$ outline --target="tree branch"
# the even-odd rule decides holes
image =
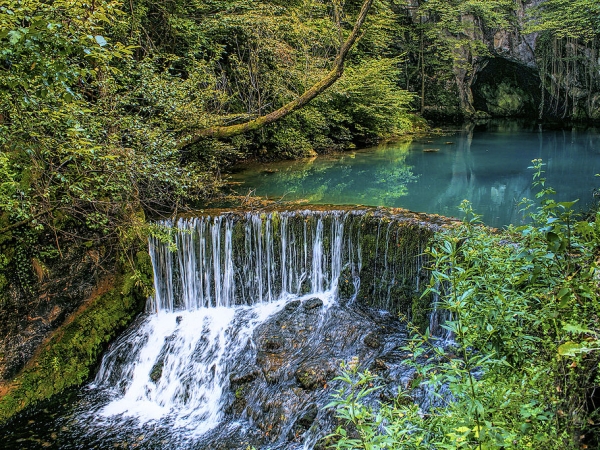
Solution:
[[[0,235],[4,234],[12,230],[25,225],[33,221],[42,216],[50,213],[57,209],[57,205],[51,208],[38,213],[28,218],[15,223],[0,229]]]
[[[270,113],[244,123],[226,126],[216,126],[191,132],[179,140],[177,147],[183,148],[199,141],[204,138],[227,138],[258,129],[279,120],[294,111],[304,106],[313,99],[323,92],[338,80],[343,74],[345,60],[350,50],[359,36],[361,28],[366,18],[374,0],[365,0],[351,33],[341,47],[334,61],[333,66],[326,76],[306,91],[299,97],[276,110]]]

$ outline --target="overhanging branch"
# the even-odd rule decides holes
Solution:
[[[359,36],[361,28],[366,18],[374,0],[365,0],[351,33],[342,45],[334,61],[333,66],[326,76],[306,91],[299,97],[276,110],[270,113],[244,123],[226,126],[216,126],[191,132],[180,139],[178,143],[178,148],[183,148],[199,141],[204,138],[227,138],[259,129],[264,126],[277,121],[294,111],[304,106],[332,85],[342,76],[346,57]]]

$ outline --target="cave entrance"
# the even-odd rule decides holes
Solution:
[[[526,117],[537,118],[539,113],[539,107],[541,99],[540,78],[535,70],[502,58],[490,58],[485,66],[478,74],[472,86],[473,104],[476,110],[486,112],[494,117]]]

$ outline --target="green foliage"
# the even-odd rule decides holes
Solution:
[[[478,0],[453,0],[449,1],[439,0],[429,0],[421,2],[421,13],[426,14],[435,20],[436,26],[456,36],[463,35],[472,35],[478,32],[475,27],[478,25],[473,21],[465,20],[466,16],[474,16],[483,22],[483,26],[489,28],[506,28],[510,25],[509,14],[515,7],[513,2],[509,0],[496,0],[492,1]]]
[[[120,70],[132,67],[133,47],[110,37],[111,26],[127,19],[118,1],[98,1],[91,6],[84,2],[9,2],[0,7],[0,133],[0,234],[15,245],[15,255],[5,255],[5,270],[16,269],[21,289],[31,293],[31,259],[48,252],[46,236],[50,233],[57,247],[62,239],[70,245],[90,245],[115,247],[128,251],[133,239],[146,239],[145,215],[176,208],[182,196],[191,197],[210,188],[210,179],[203,168],[181,166],[179,153],[165,123],[158,123],[142,111],[132,108],[131,95],[139,95],[139,88],[130,86],[131,74]]]
[[[193,147],[182,149],[178,140],[181,135],[217,124],[232,124],[270,112],[299,95],[327,72],[358,6],[307,0],[294,2],[234,0],[204,2],[177,0],[164,4],[150,0],[82,2],[7,1],[0,6],[0,231],[6,238],[14,238],[11,232],[20,226],[33,229],[39,238],[47,233],[73,241],[83,234],[96,245],[109,244],[126,251],[133,239],[144,239],[148,231],[144,217],[170,214],[187,201],[213,196],[220,184],[219,172],[232,162],[249,155],[268,153],[274,157],[296,157],[319,151],[406,132],[412,125],[405,113],[410,96],[396,86],[399,60],[390,56],[395,20],[384,3],[368,20],[374,35],[366,33],[342,82],[326,97],[272,128],[226,142],[209,139]],[[36,249],[29,247],[27,257],[35,256]]]
[[[467,202],[461,206],[466,216],[463,226],[439,235],[429,251],[432,261],[432,282],[425,294],[438,296],[438,309],[445,310],[449,317],[443,326],[453,338],[449,344],[408,324],[414,335],[405,348],[413,357],[412,365],[417,374],[414,383],[424,386],[439,399],[437,405],[419,419],[396,416],[395,420],[427,432],[413,433],[421,448],[579,448],[583,436],[595,432],[588,426],[596,421],[597,412],[586,403],[586,397],[597,385],[600,310],[597,300],[599,294],[597,253],[600,242],[599,218],[592,222],[578,219],[573,209],[574,202],[557,202],[552,199],[553,190],[546,185],[541,161],[534,159],[534,185],[539,188],[538,203],[524,201],[524,208],[530,212],[531,224],[494,233],[481,225]],[[372,413],[368,422],[375,432],[379,429]],[[344,391],[341,398],[348,403],[353,398]],[[369,442],[376,443],[375,437],[369,437]],[[386,433],[378,432],[377,439]]]
[[[333,433],[324,439],[334,442],[333,448],[340,449],[361,449],[368,450],[391,449],[420,449],[424,439],[424,431],[418,426],[422,421],[419,413],[419,408],[400,392],[397,397],[391,405],[384,404],[377,407],[367,406],[366,401],[370,395],[382,387],[378,383],[378,379],[368,371],[360,372],[358,362],[355,358],[346,365],[342,365],[343,374],[334,380],[342,381],[343,385],[333,396],[333,400],[325,408],[335,408],[337,417],[343,423]]]
[[[308,155],[312,151],[323,152],[334,148],[341,149],[354,146],[354,142],[371,142],[384,138],[401,135],[414,130],[415,126],[408,113],[409,105],[413,98],[411,94],[396,87],[395,80],[399,77],[398,60],[373,58],[365,61],[356,66],[348,67],[343,78],[309,105],[273,127],[272,132],[262,136],[263,145],[272,148],[281,156],[289,158]]]
[[[480,57],[491,56],[484,40],[484,35],[487,31],[497,29],[512,30],[512,14],[516,4],[511,0],[497,0],[493,1],[477,0],[428,0],[418,2],[418,7],[413,13],[411,18],[402,24],[402,39],[397,45],[406,52],[408,59],[405,74],[407,88],[418,92],[421,97],[421,112],[431,115],[440,114],[444,116],[459,116],[465,113],[470,101],[464,91],[465,87],[470,88],[470,80],[474,73],[474,66]]]
[[[534,8],[531,13],[531,20],[528,25],[527,31],[532,32],[549,31],[556,37],[561,39],[566,38],[580,39],[584,41],[590,41],[596,38],[600,33],[600,1],[596,0],[546,0]]]
[[[564,116],[569,115],[577,119],[597,119],[598,115],[597,109],[592,100],[597,89],[597,78],[591,74],[598,73],[597,47],[600,36],[600,2],[596,0],[576,0],[572,1],[556,0],[547,0],[531,9],[524,31],[528,33],[539,32],[536,42],[536,60],[543,86],[550,94],[548,101],[542,100],[540,114],[547,112]],[[576,92],[584,92],[577,97]]]
[[[530,95],[524,90],[508,81],[503,81],[496,86],[484,85],[481,89],[481,94],[486,100],[488,112],[494,116],[517,116],[523,113],[524,108],[527,101],[533,102]]]

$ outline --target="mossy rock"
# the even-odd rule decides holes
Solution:
[[[506,80],[504,80],[496,85],[483,85],[480,89],[480,94],[484,99],[487,109],[488,114],[486,118],[489,118],[490,115],[496,117],[506,117],[521,116],[526,112],[528,105],[533,104],[533,99],[531,95],[523,89],[514,83]]]
[[[146,296],[141,288],[137,286],[135,281],[141,279],[150,280],[152,276],[148,266],[149,258],[141,251],[137,256],[136,274],[131,270],[124,271],[106,283],[111,283],[112,288],[103,294],[92,298],[81,307],[43,346],[30,362],[12,381],[0,399],[0,421],[5,421],[21,410],[37,402],[51,397],[72,386],[78,386],[89,380],[109,342],[125,329],[144,308]]]

